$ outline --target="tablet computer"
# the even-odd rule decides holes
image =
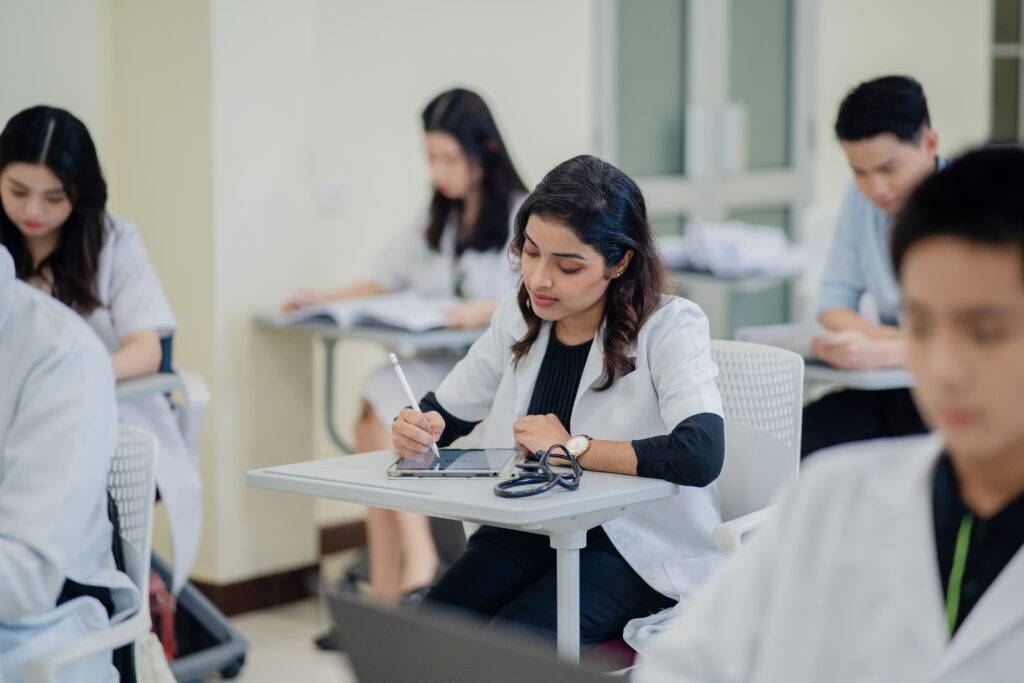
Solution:
[[[388,477],[488,477],[509,478],[513,476],[516,465],[523,460],[523,456],[514,448],[502,449],[485,449],[481,448],[465,449],[441,448],[437,457],[430,451],[421,458],[398,458],[386,471]]]

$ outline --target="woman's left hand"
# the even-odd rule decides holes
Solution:
[[[487,300],[465,300],[447,311],[447,322],[446,327],[453,328],[476,328],[488,326],[497,306],[498,302]]]
[[[545,415],[530,415],[522,417],[514,423],[513,428],[516,446],[532,454],[542,450],[546,450],[554,444],[564,444],[571,437],[554,413]]]

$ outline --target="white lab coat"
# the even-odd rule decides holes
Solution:
[[[933,472],[943,443],[937,434],[852,444],[812,457],[795,490],[783,500],[775,518],[698,593],[687,611],[648,646],[647,659],[632,676],[636,683],[699,682],[790,683],[830,681],[924,681],[961,682],[1021,680],[1024,654],[1024,552],[1018,552],[980,599],[950,641],[946,626],[944,593],[940,583],[932,511]]]
[[[109,228],[98,260],[97,293],[102,305],[85,318],[111,354],[121,349],[121,338],[139,331],[153,329],[163,338],[176,329],[176,321],[135,225],[118,217],[110,216]],[[202,515],[202,485],[198,468],[198,455],[188,444],[170,405],[163,395],[155,394],[119,404],[120,421],[140,427],[157,436],[160,450],[155,476],[161,499],[166,507],[173,546],[173,566],[172,591],[176,593],[185,583],[197,555],[201,537]]]
[[[453,212],[446,224],[437,250],[431,249],[425,240],[426,212],[413,222],[378,254],[376,272],[377,283],[387,291],[408,289],[424,296],[450,297],[455,295],[457,282],[463,298],[469,300],[500,300],[517,284],[519,273],[509,255],[509,247],[514,234],[514,219],[526,195],[512,196],[508,227],[508,235],[504,247],[483,251],[468,248],[456,259],[455,244],[458,230],[457,217]],[[414,359],[403,359],[402,364],[409,383],[419,395],[434,389],[463,354],[464,349],[436,349],[421,353]],[[368,379],[361,394],[388,429],[393,418],[409,402],[395,378],[393,368],[388,364],[380,366]]]
[[[583,372],[567,430],[572,434],[586,433],[594,439],[625,441],[666,434],[685,418],[701,413],[722,414],[721,399],[714,379],[718,371],[711,358],[708,321],[698,306],[683,298],[664,296],[662,304],[645,323],[628,353],[635,358],[636,370],[614,382],[605,392],[594,392],[604,373],[601,331],[593,341]],[[603,525],[605,532],[626,561],[654,589],[683,603],[722,558],[710,539],[714,528],[720,521],[717,487],[713,484],[703,488],[681,487],[676,496],[627,513]],[[504,298],[488,329],[440,385],[436,393],[439,403],[456,417],[471,421],[487,419],[480,444],[486,447],[514,447],[513,422],[526,414],[551,331],[551,323],[544,323],[528,354],[514,368],[511,347],[527,330],[513,292]],[[668,611],[630,622],[623,636],[635,647],[643,647],[643,642]]]
[[[100,602],[91,597],[79,597],[54,607],[67,578],[82,584],[111,588],[117,613],[137,607],[140,593],[125,574],[116,570],[111,550],[112,526],[107,517],[107,473],[118,442],[113,375],[108,355],[78,315],[55,300],[14,278],[13,262],[7,250],[0,246],[0,511],[0,682],[20,681],[22,665],[27,660],[109,625],[108,616]],[[108,653],[79,661],[61,672],[67,681],[117,681]]]

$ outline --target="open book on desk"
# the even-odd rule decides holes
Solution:
[[[282,322],[286,324],[321,323],[333,324],[343,328],[364,326],[377,327],[415,332],[421,332],[444,327],[448,319],[447,312],[459,304],[460,300],[455,297],[426,297],[408,291],[374,296],[312,304],[282,315]]]

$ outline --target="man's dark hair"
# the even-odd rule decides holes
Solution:
[[[1024,256],[1024,150],[1018,146],[990,146],[971,151],[952,161],[944,170],[929,177],[915,190],[897,219],[891,237],[891,247],[894,270],[898,278],[906,253],[914,244],[932,237],[948,236],[983,245],[1015,248]]]
[[[854,142],[871,138],[884,133],[892,133],[903,143],[917,144],[925,126],[931,126],[927,103],[922,87],[915,79],[907,76],[891,75],[864,82],[849,91],[840,105],[835,124],[835,134],[840,141]]]

